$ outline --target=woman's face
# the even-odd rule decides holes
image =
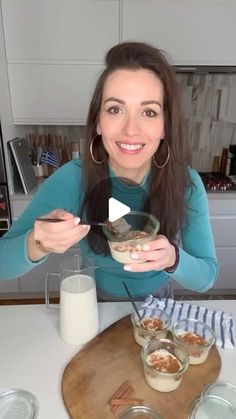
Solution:
[[[102,135],[103,144],[109,156],[109,162],[118,175],[133,169],[149,170],[152,156],[158,148],[161,140],[164,136],[163,89],[163,85],[161,81],[153,72],[144,69],[136,70],[130,70],[123,69],[113,72],[107,79],[104,86],[99,121],[97,128],[97,133]]]

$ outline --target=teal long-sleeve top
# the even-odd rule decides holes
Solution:
[[[150,271],[142,273],[128,272],[123,269],[123,265],[113,260],[110,255],[96,254],[89,248],[86,237],[78,244],[83,253],[93,258],[97,267],[95,271],[95,277],[98,288],[104,293],[120,297],[125,295],[123,284],[124,279],[133,296],[141,296],[153,292],[163,285],[171,277],[185,288],[200,292],[204,292],[213,286],[216,280],[218,272],[213,236],[209,219],[207,196],[201,180],[197,172],[189,168],[190,177],[194,186],[186,190],[187,222],[180,232],[181,242],[179,265],[174,272],[168,274],[164,271]],[[83,192],[83,186],[81,164],[81,160],[73,160],[60,168],[44,182],[34,196],[32,201],[18,220],[14,222],[11,228],[0,240],[0,280],[10,279],[22,276],[40,263],[44,263],[45,257],[38,262],[30,261],[27,254],[27,236],[32,229],[36,218],[46,214],[55,209],[63,209],[76,215],[80,214]],[[112,197],[130,206],[131,210],[141,210],[143,199],[142,191],[147,185],[140,187],[132,187],[122,183],[117,177],[112,177]]]

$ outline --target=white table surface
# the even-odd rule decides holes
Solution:
[[[61,378],[66,365],[79,350],[78,346],[64,343],[60,338],[58,332],[59,310],[55,309],[48,309],[43,305],[19,305],[15,306],[0,306],[0,388],[17,388],[31,391],[39,401],[39,412],[38,419],[67,419],[68,415],[64,406],[61,394]],[[99,309],[100,331],[132,311],[131,303],[117,303],[99,303]],[[236,374],[235,370],[236,358],[236,350],[220,350],[222,367],[219,379],[230,382],[236,385]],[[212,300],[210,301],[191,301],[191,303],[202,305],[208,308],[218,309],[232,312],[234,320],[234,332],[236,338],[236,300]]]

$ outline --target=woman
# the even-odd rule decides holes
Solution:
[[[170,280],[174,279],[184,287],[195,291],[204,292],[214,285],[217,275],[217,264],[212,233],[209,220],[206,194],[202,183],[196,171],[191,168],[183,132],[183,123],[178,88],[174,72],[159,50],[147,44],[133,42],[116,45],[107,53],[105,69],[98,81],[91,101],[87,123],[86,148],[84,161],[74,160],[63,166],[46,181],[34,197],[33,201],[7,234],[0,241],[1,279],[11,278],[22,275],[44,260],[49,252],[62,253],[78,242],[84,254],[92,256],[97,266],[96,279],[98,294],[101,299],[118,299],[127,296],[122,283],[123,279],[136,299],[150,293],[156,295],[169,289]],[[139,264],[122,265],[111,258],[105,237],[99,227],[88,227],[80,223],[81,218],[96,221],[104,221],[107,216],[108,200],[110,195],[135,210],[147,210],[160,220],[160,232],[155,239],[143,247],[142,251],[134,252],[132,258],[141,260]],[[34,220],[39,216],[64,219],[64,222],[50,223]],[[179,248],[178,238],[183,242]],[[14,266],[9,261],[14,259]]]

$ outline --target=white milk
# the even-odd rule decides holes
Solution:
[[[95,281],[90,276],[82,274],[78,274],[67,277],[62,281],[60,289],[60,336],[66,343],[81,345],[86,343],[94,337],[95,337],[99,329],[98,310]]]

